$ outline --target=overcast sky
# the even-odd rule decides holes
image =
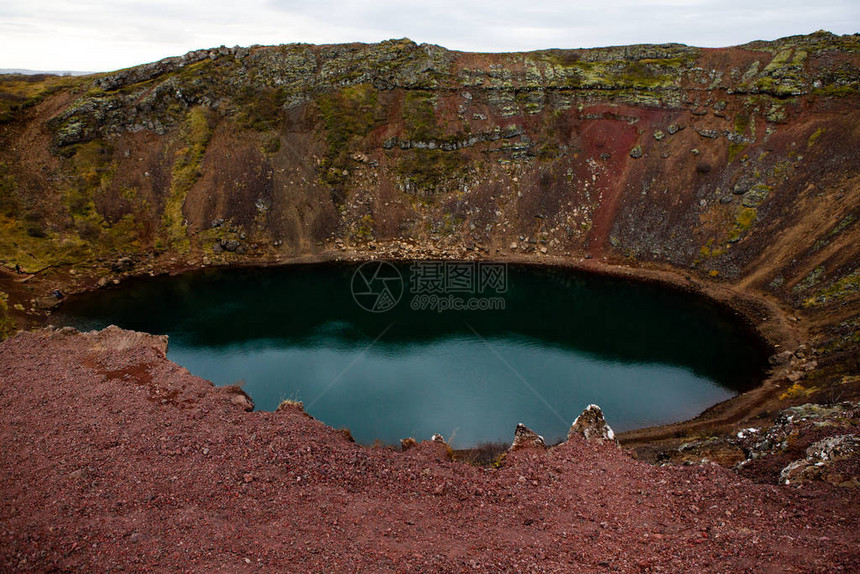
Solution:
[[[349,2],[334,0],[147,0],[3,0],[0,4],[0,68],[104,71],[122,68],[205,47],[302,42],[314,43],[371,42],[403,37],[465,51],[518,51],[548,48],[575,48],[624,44],[676,42],[709,47],[734,45],[757,39],[770,39],[824,29],[840,34],[860,32],[860,0],[477,0],[360,0]]]

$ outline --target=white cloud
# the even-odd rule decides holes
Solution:
[[[813,7],[805,0],[676,0],[532,1],[378,0],[372,1],[308,0],[186,1],[88,0],[71,2],[56,0],[13,0],[0,6],[0,68],[107,70],[138,64],[202,47],[300,42],[323,43],[359,41],[370,42],[402,37],[461,50],[478,51],[518,51],[545,48],[574,48],[636,43],[678,42],[702,46],[722,46],[825,29],[838,33],[856,33],[860,19],[860,4],[854,0],[821,0]]]

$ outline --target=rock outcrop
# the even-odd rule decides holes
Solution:
[[[597,405],[591,404],[574,420],[568,432],[568,440],[577,437],[582,437],[589,441],[607,441],[617,443],[615,433],[607,423],[601,408]]]
[[[523,449],[532,448],[546,449],[547,447],[543,437],[533,431],[523,424],[520,423],[516,426],[514,439],[508,450],[509,452]]]
[[[780,474],[780,483],[786,485],[796,485],[813,480],[822,480],[839,485],[855,487],[860,487],[860,475],[856,472],[849,474],[833,470],[834,463],[851,458],[860,459],[860,435],[852,434],[835,436],[820,440],[807,448],[805,457],[793,462],[783,469]]]

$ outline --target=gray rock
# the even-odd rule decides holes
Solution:
[[[761,184],[757,184],[750,189],[750,190],[743,194],[742,204],[746,207],[757,207],[767,198],[771,191],[768,186]]]
[[[699,129],[701,130],[696,130],[699,135],[703,137],[711,139],[715,139],[720,136],[720,132],[716,130],[710,129]]]
[[[734,194],[741,195],[747,192],[753,186],[755,182],[747,177],[741,177],[734,185],[732,190]]]

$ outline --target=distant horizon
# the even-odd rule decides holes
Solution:
[[[293,45],[300,44],[317,46],[359,44],[377,44],[382,42],[400,40],[408,40],[420,45],[424,44],[437,45],[446,50],[467,53],[494,53],[498,54],[555,50],[564,50],[569,51],[598,49],[634,45],[655,45],[676,44],[705,49],[717,49],[730,48],[756,42],[770,42],[793,36],[806,36],[823,32],[843,36],[858,35],[860,31],[843,34],[838,34],[829,30],[814,30],[807,32],[772,38],[756,38],[734,44],[721,46],[707,46],[674,42],[657,42],[622,44],[609,44],[581,47],[552,47],[538,48],[527,50],[493,51],[460,50],[429,42],[418,42],[407,37],[389,38],[373,42],[357,41],[329,42],[322,43],[304,42],[285,42],[278,44],[263,44],[233,45],[240,47],[273,47],[281,45]],[[202,46],[180,53],[172,54],[153,60],[143,61],[119,68],[94,71],[94,70],[39,69],[25,68],[0,68],[0,75],[35,75],[80,76],[107,73],[148,64],[175,57],[180,57],[186,53],[201,50],[211,50],[226,46],[224,43],[217,46]]]
[[[242,4],[220,0],[189,0],[179,5],[169,0],[127,1],[90,0],[86,3],[70,3],[57,0],[11,0],[0,5],[0,69],[105,72],[131,67],[205,48],[240,45],[376,43],[387,39],[408,37],[417,43],[435,44],[454,51],[496,53],[523,52],[546,49],[582,49],[623,45],[676,43],[705,48],[730,47],[758,40],[767,41],[826,29],[837,35],[860,33],[860,4],[854,0],[820,0],[813,9],[803,0],[760,0],[754,4],[744,0],[604,0],[599,3],[581,0],[543,0],[539,4],[508,0],[438,0],[432,4],[414,0],[318,0],[313,4],[291,0],[249,0]]]

